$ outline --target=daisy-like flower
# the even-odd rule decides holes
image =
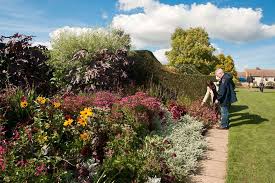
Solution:
[[[44,97],[38,96],[40,97],[37,97],[36,101],[40,104],[45,104],[46,102],[46,98]]]
[[[69,118],[71,119],[67,119],[63,124],[65,127],[68,126],[69,126],[73,123],[73,119]]]
[[[59,102],[53,102],[54,109],[55,108],[59,108],[61,105],[61,103]]]
[[[26,108],[28,106],[28,102],[26,101],[21,101],[20,104],[21,108]]]
[[[89,138],[89,134],[87,132],[83,132],[85,133],[80,134],[80,138],[84,141],[88,140]]]
[[[90,108],[84,108],[84,110],[80,111],[81,116],[84,117],[92,117],[93,115],[92,109]]]
[[[78,117],[78,123],[83,126],[86,126],[87,124],[87,118],[80,117],[79,119]]]

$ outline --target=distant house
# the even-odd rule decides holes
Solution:
[[[259,85],[261,78],[262,77],[264,77],[265,81],[265,83],[275,83],[275,69],[261,69],[257,67],[256,69],[245,69],[244,72],[238,72],[238,77],[240,80],[241,81],[246,81],[246,79],[248,76],[252,76],[253,78],[253,82],[256,86],[260,86]]]

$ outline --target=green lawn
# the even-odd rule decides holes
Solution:
[[[275,90],[265,90],[265,93],[261,93],[256,90],[238,89],[237,92],[238,102],[232,106],[230,120],[229,147],[227,177],[227,183],[275,183]]]

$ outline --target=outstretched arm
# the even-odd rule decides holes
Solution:
[[[207,87],[207,90],[202,102],[202,105],[207,102],[208,99],[210,95],[210,89],[211,88]]]

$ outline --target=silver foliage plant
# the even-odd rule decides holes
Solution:
[[[167,157],[166,161],[173,175],[178,180],[183,180],[189,175],[197,169],[198,165],[198,160],[202,157],[205,150],[207,146],[206,142],[204,138],[201,134],[203,127],[202,122],[198,121],[194,118],[187,115],[185,115],[176,123],[170,126],[170,133],[164,138],[171,144],[171,148],[166,149],[165,153]]]

